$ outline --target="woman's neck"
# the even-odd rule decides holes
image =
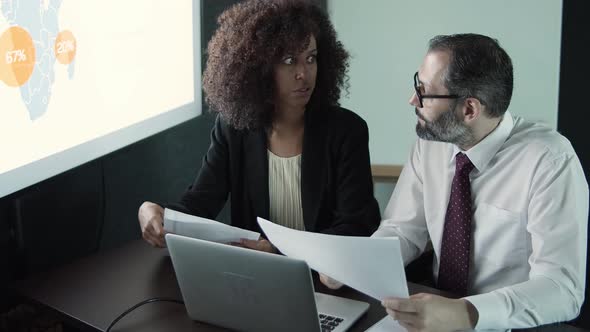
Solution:
[[[304,130],[304,109],[297,110],[293,109],[285,111],[285,108],[281,111],[277,110],[273,119],[272,128],[268,136],[268,148],[276,155],[283,157],[291,157],[302,153],[303,138]]]
[[[272,125],[272,130],[280,132],[299,132],[304,126],[304,116],[305,108],[293,108],[283,107],[281,108],[277,108],[274,114]]]

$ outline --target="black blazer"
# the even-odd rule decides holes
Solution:
[[[301,175],[301,194],[304,224],[307,231],[344,235],[370,235],[378,226],[380,219],[379,207],[374,197],[368,146],[368,129],[364,120],[349,110],[334,107],[323,110],[310,110],[305,112]],[[181,198],[180,205],[171,206],[186,213],[214,219],[223,207],[230,193],[231,196],[231,225],[246,229],[261,232],[255,217],[269,218],[269,198],[267,136],[265,130],[235,130],[218,117],[211,134],[211,144],[202,164],[202,168],[193,184]]]

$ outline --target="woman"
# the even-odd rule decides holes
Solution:
[[[208,46],[208,58],[203,80],[203,87],[209,107],[218,114],[211,136],[211,144],[196,180],[173,209],[214,220],[231,194],[231,222],[233,226],[260,232],[255,218],[259,216],[285,226],[307,231],[344,235],[370,235],[378,226],[380,214],[373,192],[368,145],[368,130],[366,124],[359,116],[338,106],[341,88],[345,84],[348,58],[326,14],[310,2],[299,0],[250,0],[235,5],[222,13],[218,20],[219,26]],[[164,246],[164,232],[162,228],[163,208],[155,203],[144,202],[138,212],[143,238],[154,246]],[[266,239],[255,241],[242,241],[241,246],[271,252],[275,249]]]

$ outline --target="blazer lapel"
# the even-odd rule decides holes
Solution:
[[[249,131],[244,141],[245,161],[245,173],[250,200],[255,217],[260,217],[265,219],[269,219],[269,200],[268,167],[267,140],[264,129]],[[257,225],[256,219],[254,222]]]
[[[311,110],[311,112],[306,111],[305,116],[305,127],[303,143],[301,174],[301,196],[304,222],[307,231],[315,231],[318,211],[321,202],[322,184],[325,183],[324,176],[326,166],[324,162],[325,146],[326,135],[321,127],[316,118],[321,114],[313,114],[319,110]]]

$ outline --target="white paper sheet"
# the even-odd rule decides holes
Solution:
[[[236,227],[230,226],[220,222],[187,214],[170,209],[165,209],[164,214],[164,228],[167,232],[203,240],[222,243],[239,242],[241,238],[256,240],[260,238],[260,233],[246,230]]]
[[[388,315],[365,331],[366,332],[407,332],[407,329],[406,329],[402,326],[390,316]]]
[[[378,322],[373,325],[368,329],[364,332],[407,332],[407,330],[396,321],[392,317],[388,315]],[[494,330],[491,329],[487,330],[461,330],[467,332],[471,331],[482,332],[508,332],[512,330]]]
[[[303,260],[313,269],[329,276],[359,291],[379,300],[389,297],[408,298],[408,291],[402,259],[399,240],[397,237],[379,238],[341,236],[321,234],[295,230],[278,225],[258,217],[258,222],[271,243],[287,256]]]

